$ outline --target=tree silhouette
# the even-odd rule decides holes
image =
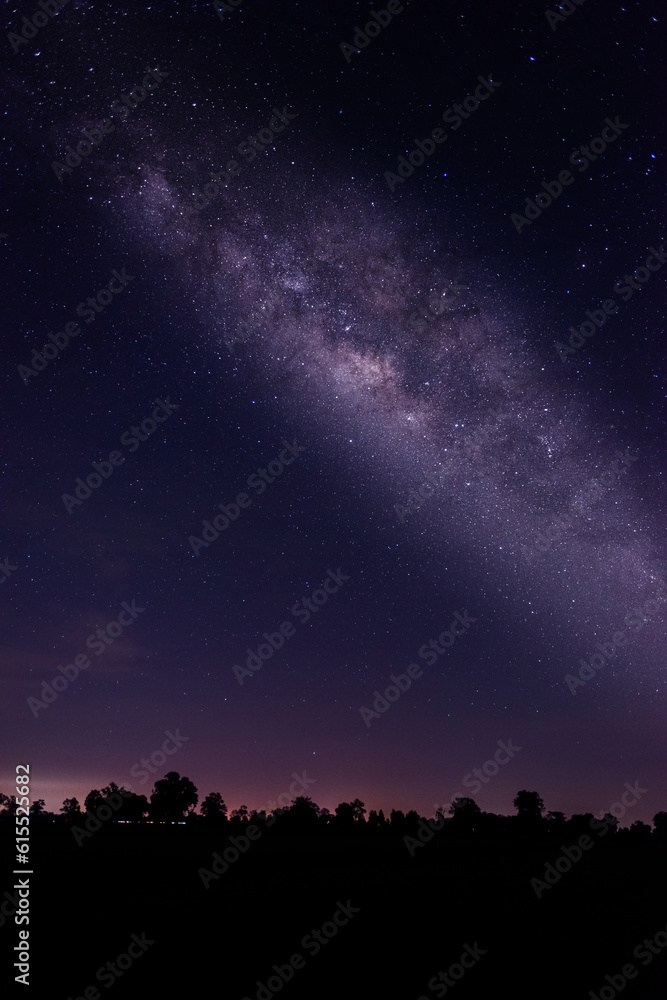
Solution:
[[[596,820],[592,813],[588,812],[583,814],[575,814],[566,822],[566,831],[568,836],[576,839],[583,834],[590,834],[592,828],[591,824]],[[607,822],[607,817],[603,817],[603,821]]]
[[[667,841],[667,812],[663,811],[659,811],[653,818],[654,830],[654,835],[661,840]]]
[[[405,816],[405,829],[408,835],[416,835],[421,817],[416,810],[409,810]]]
[[[85,812],[94,817],[102,805],[108,805],[113,814],[108,818],[108,822],[117,822],[121,820],[137,822],[143,818],[148,809],[148,799],[144,796],[131,792],[123,786],[119,786],[113,781],[100,790],[96,789],[91,790],[84,800]],[[107,801],[112,794],[114,798],[111,803]],[[77,800],[64,800],[68,802]],[[65,810],[61,808],[61,812]]]
[[[81,818],[81,808],[77,797],[66,798],[60,808],[60,812],[63,813],[64,820],[68,823],[73,823]]]
[[[124,792],[122,804],[117,812],[117,819],[129,822],[140,822],[144,820],[149,808],[148,798],[145,795],[129,792],[123,789]]]
[[[327,807],[322,807],[319,811],[319,816],[318,818],[320,827],[324,828],[326,829],[331,823],[332,819],[332,815],[330,811]]]
[[[84,805],[86,812],[93,814],[104,804],[104,797],[101,791],[95,789],[90,791],[84,801]]]
[[[564,827],[566,820],[565,813],[558,811],[549,811],[546,816],[549,832],[558,832]]]
[[[353,802],[342,802],[337,805],[335,809],[335,827],[342,832],[351,832],[364,822],[364,816],[366,811],[363,802],[356,798]]]
[[[122,815],[123,807],[127,797],[132,794],[122,786],[120,787],[113,781],[101,790],[102,800],[112,808],[112,815],[109,819],[110,822],[115,822],[124,817]],[[114,794],[113,805],[106,801]],[[121,803],[117,802],[120,795]]]
[[[542,799],[537,792],[523,790],[518,792],[513,801],[514,806],[518,812],[518,818],[522,820],[540,821],[545,807]]]
[[[351,805],[353,813],[353,818],[356,823],[363,823],[366,812],[366,810],[363,802],[357,798],[352,801]]]
[[[405,814],[400,810],[396,810],[392,809],[390,816],[390,828],[393,833],[403,836],[405,832]]]
[[[341,802],[335,808],[334,828],[340,832],[351,832],[354,827],[354,810],[352,804],[347,802]]]
[[[200,812],[206,823],[210,825],[220,825],[226,822],[228,810],[220,792],[210,792],[202,802],[200,808]]]
[[[319,825],[320,809],[309,796],[298,796],[282,816],[280,822],[280,829],[286,832],[303,833],[315,831]]]
[[[389,828],[389,824],[385,818],[383,811],[380,808],[379,812],[372,810],[370,811],[366,825],[367,829],[371,834],[384,833]]]
[[[198,793],[194,784],[186,777],[181,777],[178,772],[172,771],[166,774],[164,778],[156,781],[150,801],[150,812],[152,820],[167,822],[177,822],[182,821],[186,810],[194,808],[198,801]]]
[[[660,811],[653,816],[653,829],[646,823],[636,819],[629,828],[619,830],[619,820],[610,813],[594,815],[590,812],[572,815],[569,819],[561,811],[544,812],[544,802],[537,792],[523,789],[516,794],[513,803],[519,815],[515,817],[483,812],[472,797],[456,796],[446,814],[443,806],[436,807],[435,817],[439,827],[445,827],[450,836],[466,837],[473,833],[483,837],[505,839],[543,831],[543,835],[575,841],[583,834],[588,836],[593,831],[608,843],[619,838],[617,846],[667,843],[667,811]],[[173,771],[156,782],[150,799],[119,786],[113,781],[103,788],[91,790],[85,798],[85,815],[77,798],[65,798],[60,809],[60,817],[46,811],[44,799],[35,799],[30,808],[30,820],[43,824],[59,820],[59,826],[69,826],[95,815],[106,802],[113,812],[103,820],[110,826],[118,822],[141,822],[148,814],[154,821],[202,823],[214,826],[230,822],[232,835],[251,822],[260,826],[271,821],[265,810],[249,812],[247,805],[241,805],[228,816],[228,810],[220,792],[210,792],[203,801],[198,816],[194,811],[198,801],[198,792],[191,780]],[[415,811],[392,810],[388,821],[382,809],[368,812],[359,798],[337,804],[334,815],[326,808],[321,808],[308,796],[302,795],[293,799],[289,807],[275,808],[272,813],[282,834],[355,835],[374,837],[416,837],[425,820]],[[0,824],[9,824],[17,813],[17,798],[0,793]]]
[[[320,811],[316,803],[312,800],[310,796],[298,796],[295,800],[289,812],[290,816],[295,817],[298,821],[298,825],[302,828],[308,828],[313,829],[317,826],[317,822]]]
[[[481,809],[472,798],[465,796],[458,796],[453,799],[449,809],[452,820],[453,829],[458,833],[469,834],[473,832],[481,817]]]
[[[607,823],[607,830],[604,836],[612,835],[616,833],[619,825],[619,821],[617,817],[610,813],[605,813],[602,818],[602,822]]]
[[[445,814],[444,810],[445,809],[441,806],[436,807],[435,818],[436,822],[442,825],[447,818]]]
[[[632,824],[629,831],[630,836],[635,842],[646,843],[650,840],[652,832],[649,825],[639,820],[635,820]]]

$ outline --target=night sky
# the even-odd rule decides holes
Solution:
[[[664,9],[656,0],[618,4],[589,0],[559,20],[540,5],[408,2],[360,49],[353,40],[377,9],[346,1],[245,0],[219,15],[211,3],[97,4],[73,0],[21,38],[22,20],[39,10],[36,2],[4,5],[1,255],[3,264],[2,585],[0,589],[3,763],[0,790],[10,793],[16,763],[31,763],[32,792],[57,813],[63,799],[115,782],[147,795],[169,769],[190,777],[203,797],[219,790],[229,807],[265,808],[305,772],[313,801],[331,809],[358,796],[369,809],[415,809],[427,817],[458,794],[472,795],[483,810],[509,814],[518,789],[536,789],[549,810],[605,812],[637,780],[646,792],[623,826],[667,808],[665,641],[665,330]],[[477,793],[463,780],[497,753],[499,740],[521,749]],[[135,765],[161,748],[168,731],[183,743],[144,779]],[[395,701],[373,703],[413,663],[411,684]],[[43,690],[80,657],[66,685],[48,705]],[[254,674],[245,664],[268,639],[278,647]]]

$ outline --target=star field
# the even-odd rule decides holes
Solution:
[[[521,3],[508,12],[430,11],[412,3],[347,63],[339,47],[365,15],[353,4],[287,6],[248,0],[220,20],[209,3],[109,10],[73,0],[30,41],[5,55],[3,254],[6,280],[5,401],[2,459],[5,498],[1,556],[18,567],[1,587],[7,765],[32,753],[36,792],[56,811],[64,798],[127,779],[131,763],[157,746],[167,726],[191,736],[172,766],[231,805],[259,806],[280,791],[293,770],[312,768],[314,801],[329,808],[358,796],[370,808],[431,810],[460,788],[462,774],[510,735],[527,749],[478,795],[481,808],[509,813],[516,789],[536,787],[552,810],[602,809],[625,781],[640,779],[652,790],[632,818],[649,819],[667,800],[664,772],[664,483],[665,269],[657,268],[625,300],[614,290],[661,248],[664,237],[663,135],[656,104],[662,12],[634,5],[607,12],[589,2],[552,31],[542,11]],[[465,608],[477,622],[382,718],[365,727],[360,710]],[[37,718],[26,702],[132,599],[147,610]],[[482,75],[500,83],[497,91],[392,191],[385,178]],[[232,672],[332,570],[350,577],[243,685]],[[629,125],[520,233],[511,220],[601,129],[606,116]],[[70,320],[82,331],[26,383],[18,369]],[[253,501],[196,554],[188,540],[245,489]],[[62,499],[116,448],[126,460],[70,512]],[[125,267],[134,278],[88,324],[76,309]],[[130,454],[121,439],[167,397],[179,407]],[[566,681],[621,629],[628,641],[576,692]],[[571,354],[556,348],[612,297],[619,308]],[[305,450],[258,492],[246,483],[276,459],[286,440]],[[70,171],[53,169],[103,119],[114,125]],[[13,6],[4,13],[5,34],[19,30],[24,10]],[[150,79],[159,81],[134,107],[122,97]]]

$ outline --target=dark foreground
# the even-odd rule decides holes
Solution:
[[[538,899],[530,880],[544,875],[545,865],[562,855],[561,843],[545,839],[521,842],[435,840],[410,857],[402,839],[291,837],[269,830],[206,889],[197,869],[212,870],[213,855],[229,846],[226,834],[175,826],[119,827],[101,831],[79,848],[67,829],[42,829],[33,838],[30,907],[31,986],[14,986],[11,954],[19,929],[8,915],[0,928],[3,993],[56,1000],[83,997],[202,997],[266,1000],[278,994],[285,998],[348,998],[491,997],[503,992],[513,998],[590,998],[590,991],[603,1000],[622,994],[628,1000],[663,1000],[667,995],[667,950],[653,943],[654,954],[641,942],[667,939],[667,845],[650,840],[641,845],[598,843]],[[12,891],[13,877],[6,873],[0,891]],[[10,862],[11,844],[3,837],[3,856]],[[630,962],[637,975],[624,977]]]

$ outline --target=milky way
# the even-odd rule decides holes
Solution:
[[[313,8],[243,5],[220,21],[208,4],[194,14],[176,4],[156,33],[153,11],[99,14],[93,5],[72,2],[4,72],[19,112],[6,117],[22,251],[13,259],[10,357],[19,364],[118,266],[138,275],[124,296],[27,388],[12,370],[20,411],[5,459],[22,485],[11,515],[31,568],[6,601],[28,604],[17,616],[21,649],[4,648],[19,706],[123,600],[141,596],[152,609],[89,681],[50,710],[38,744],[46,753],[62,726],[69,739],[47,780],[64,786],[77,731],[76,698],[104,725],[85,736],[87,775],[140,758],[156,724],[204,730],[184,770],[230,797],[267,799],[293,767],[317,763],[321,804],[362,793],[370,804],[426,808],[500,738],[525,739],[532,749],[495,783],[485,804],[507,809],[516,783],[552,790],[551,808],[582,807],[587,794],[632,778],[625,761],[656,761],[662,733],[658,701],[664,694],[664,604],[658,603],[634,632],[625,619],[657,595],[666,565],[656,350],[665,277],[660,272],[570,358],[554,348],[661,239],[653,122],[626,106],[614,81],[629,65],[614,33],[603,47],[610,62],[603,75],[570,57],[583,37],[596,53],[602,42],[582,13],[554,33],[525,11],[497,17],[482,46],[468,12],[436,15],[412,7],[358,58],[343,59],[338,46],[358,14],[323,15]],[[360,705],[463,607],[479,618],[474,635],[370,731],[359,720]],[[162,396],[171,392],[183,408],[83,509],[63,518],[60,495]],[[231,666],[339,564],[351,575],[350,586],[241,690]],[[530,226],[517,233],[510,216],[604,119],[627,111],[628,131]],[[252,473],[296,437],[305,454],[211,549],[194,555],[187,542],[219,502],[230,502]],[[394,191],[383,176],[482,74],[501,82],[492,99]],[[116,126],[71,173],[55,174],[51,165],[109,113]],[[565,681],[620,629],[629,640],[575,695]],[[121,116],[113,105],[150,71],[161,74],[158,88]],[[646,91],[642,58],[633,60],[635,96]],[[88,33],[95,17],[109,30]],[[252,155],[253,136],[268,147]]]
[[[265,372],[285,413],[295,411],[317,434],[319,452],[347,478],[351,501],[361,491],[368,518],[393,521],[398,542],[418,553],[421,546],[468,561],[479,593],[492,600],[502,595],[503,616],[533,614],[550,622],[543,632],[547,650],[582,655],[617,628],[636,602],[654,597],[665,566],[659,516],[646,485],[651,462],[562,376],[556,352],[545,364],[516,329],[511,301],[483,258],[474,265],[462,250],[447,249],[446,233],[421,237],[407,210],[389,212],[386,204],[372,204],[329,179],[329,197],[317,196],[302,177],[274,183],[291,187],[267,198],[265,173],[248,188],[222,192],[200,219],[191,220],[186,193],[175,190],[156,169],[141,165],[142,182],[129,188],[134,232],[159,239],[166,265],[210,332],[206,350],[235,369],[241,379],[248,364]],[[662,630],[655,625],[616,673],[628,691],[661,683]],[[442,487],[402,524],[394,511],[429,478],[437,476]],[[568,511],[578,513],[571,527],[543,554],[533,547],[543,531]],[[583,502],[592,482],[629,450],[631,459],[593,501]],[[500,415],[494,430],[471,446],[465,442],[495,409]],[[561,674],[548,671],[544,679],[551,688],[566,692]],[[438,312],[448,289],[454,289],[454,307]],[[414,313],[420,307],[428,318],[415,324]],[[533,549],[532,560],[521,554],[523,546]],[[270,161],[255,168],[270,172]]]

